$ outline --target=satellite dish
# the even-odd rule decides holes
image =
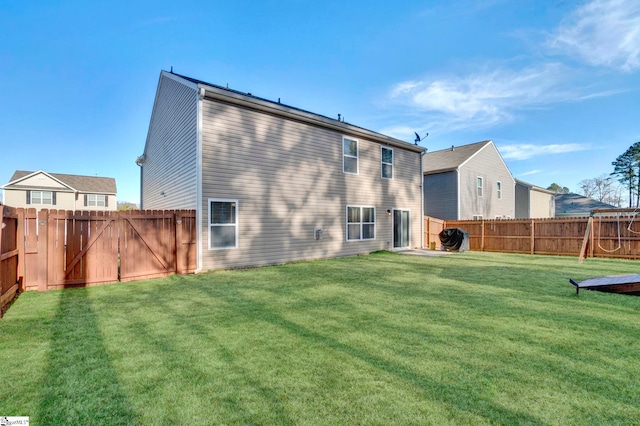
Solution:
[[[416,145],[424,139],[429,136],[429,133],[426,133],[424,137],[420,137],[420,135],[416,132],[414,132],[416,136],[416,139],[414,141],[415,145]]]

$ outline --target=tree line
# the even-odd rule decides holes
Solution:
[[[583,180],[578,183],[579,187],[577,191],[579,194],[617,207],[622,207],[628,200],[628,207],[640,207],[640,140],[632,145],[623,153],[616,158],[612,163],[614,170],[609,174],[604,174],[597,177]],[[553,183],[547,189],[555,192],[561,194],[570,192],[569,188]]]

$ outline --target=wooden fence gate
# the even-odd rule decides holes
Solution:
[[[20,264],[16,266],[17,277],[22,279],[22,289],[43,291],[71,287],[97,285],[122,281],[130,281],[193,272],[196,268],[196,231],[194,210],[109,212],[79,211],[20,209],[11,209],[15,218],[17,234],[15,250],[2,246],[3,269],[5,266],[4,259],[15,253]]]

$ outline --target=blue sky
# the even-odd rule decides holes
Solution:
[[[342,114],[347,122],[413,142],[413,132],[430,134],[422,144],[431,151],[488,139],[494,141],[514,176],[545,188],[555,182],[577,191],[579,181],[612,172],[611,162],[640,138],[640,2],[636,0],[550,1],[329,1],[130,1],[1,1],[0,8],[0,183],[7,183],[15,169],[116,177],[120,201],[139,201],[139,171],[134,159],[143,151],[160,70],[168,70],[274,100],[331,117]]]

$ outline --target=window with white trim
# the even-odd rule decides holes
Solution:
[[[472,218],[472,220],[483,220],[483,215],[473,215]]]
[[[394,149],[382,146],[381,149],[381,177],[384,179],[393,179],[393,150]]]
[[[483,177],[478,176],[477,179],[477,195],[478,197],[482,197],[483,195]]]
[[[502,199],[502,185],[501,181],[498,181],[497,184],[497,197],[498,199]]]
[[[366,240],[375,240],[375,207],[355,206],[347,206],[347,241]]]
[[[107,205],[107,196],[105,195],[93,194],[86,194],[85,197],[85,206],[92,207],[106,207]]]
[[[209,249],[214,250],[219,249],[238,248],[238,219],[237,214],[238,204],[238,200],[216,199],[209,199]]]
[[[354,139],[343,137],[343,172],[351,174],[358,174],[358,141]]]
[[[46,205],[55,205],[55,193],[51,191],[27,191],[27,204]]]

